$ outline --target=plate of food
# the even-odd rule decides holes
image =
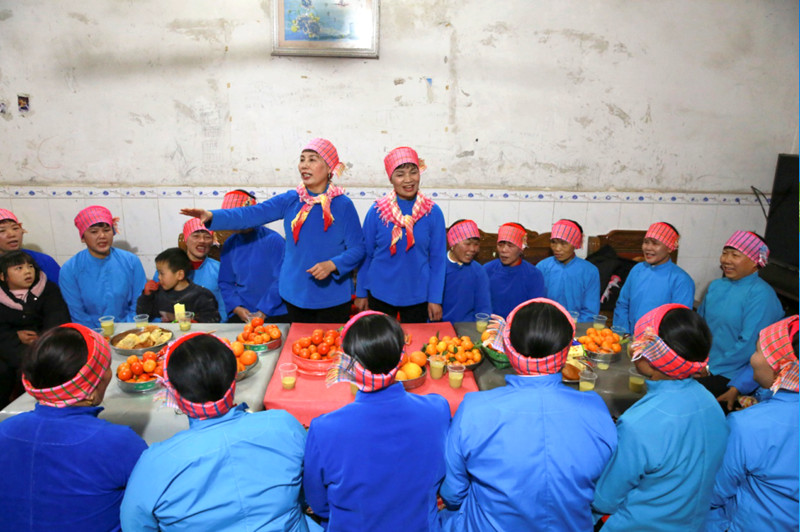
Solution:
[[[148,350],[140,356],[136,355],[131,355],[123,362],[118,365],[115,373],[116,377],[117,383],[121,390],[128,393],[147,393],[155,390],[161,387],[161,383],[157,377],[163,377],[163,362],[159,359],[159,355],[152,350]]]
[[[571,346],[567,356],[567,360],[562,370],[562,381],[566,383],[579,383],[579,373],[588,367],[588,365],[585,361],[585,352],[583,347],[579,343]]]
[[[166,344],[173,338],[173,332],[155,325],[149,325],[144,327],[131,329],[113,336],[110,340],[111,347],[118,353],[125,356],[142,355],[148,351],[157,351]]]

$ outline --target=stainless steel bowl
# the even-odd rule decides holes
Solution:
[[[260,366],[260,358],[257,358],[256,362],[255,362],[236,374],[236,381],[242,380],[248,377],[256,372]]]
[[[142,334],[145,330],[142,328],[134,328],[117,334],[110,339],[110,345],[115,352],[126,357],[133,355],[140,356],[149,351],[157,352],[165,345],[174,338],[174,333],[167,329],[159,328],[163,331],[168,332],[172,335],[168,340],[157,345],[145,348],[133,349],[125,349],[116,347],[115,345],[129,334]]]
[[[115,378],[118,385],[122,391],[129,393],[138,393],[140,394],[152,392],[162,387],[160,383],[155,379],[143,382],[129,382],[123,381],[116,377]]]
[[[409,391],[419,387],[423,384],[427,378],[427,366],[422,368],[422,374],[418,377],[414,379],[409,379],[402,381],[404,387],[406,391]]]

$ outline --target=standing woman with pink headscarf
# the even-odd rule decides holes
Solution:
[[[420,175],[426,168],[424,161],[419,158],[416,151],[409,147],[398,147],[390,152],[384,160],[385,170],[393,187],[392,191],[375,202],[365,217],[363,230],[365,238],[366,256],[358,275],[356,306],[363,312],[367,308],[395,316],[399,313],[402,322],[413,323],[441,320],[445,272],[446,237],[444,217],[440,208],[419,191]]]
[[[147,281],[140,259],[132,253],[113,247],[117,220],[106,207],[90,206],[79,212],[74,221],[82,242],[86,245],[86,249],[71,257],[62,267],[59,278],[59,286],[74,321],[88,327],[97,327],[99,318],[105,315],[113,315],[117,322],[130,322],[134,321],[137,300]]]
[[[302,182],[294,189],[252,206],[211,211],[194,208],[181,209],[181,213],[199,218],[211,230],[237,230],[253,228],[283,218],[286,238],[286,249],[279,280],[279,294],[286,303],[290,322],[325,323],[343,323],[349,318],[353,283],[352,271],[362,262],[364,254],[364,241],[360,221],[354,206],[341,187],[333,184],[332,179],[343,172],[344,164],[339,161],[338,152],[330,141],[316,137],[302,149],[298,169]]]
[[[100,405],[112,376],[110,346],[102,336],[81,325],[70,323],[44,333],[23,360],[23,383],[27,392],[37,400],[35,409],[7,419],[0,424],[0,525],[4,530],[113,531],[120,530],[119,510],[130,474],[140,455],[147,447],[146,443],[128,427],[113,424],[98,418],[103,409]]]

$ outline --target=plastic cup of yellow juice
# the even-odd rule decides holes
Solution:
[[[183,316],[179,318],[179,326],[181,331],[189,331],[191,328],[191,324],[194,317],[194,312],[184,312]]]
[[[485,331],[488,325],[489,319],[490,318],[489,314],[483,313],[475,313],[476,325],[476,330],[481,333]]]
[[[579,378],[579,391],[590,391],[594,390],[597,378],[597,374],[592,371],[585,370],[580,373]]]
[[[285,390],[292,390],[295,386],[297,378],[297,365],[293,363],[284,363],[279,366],[280,373],[282,386]]]
[[[646,386],[645,380],[645,376],[639,373],[635,367],[629,369],[629,379],[628,386],[630,391],[634,393],[644,393]]]
[[[441,379],[444,373],[444,368],[445,362],[443,357],[437,355],[430,357],[429,361],[430,371],[430,375],[432,379]]]
[[[455,364],[448,366],[448,370],[449,384],[451,388],[456,389],[460,388],[462,386],[464,375],[465,370],[465,366],[461,364]]]
[[[103,316],[99,318],[99,322],[103,332],[103,336],[109,337],[113,336],[115,324],[114,323],[115,317],[110,315],[108,316]]]

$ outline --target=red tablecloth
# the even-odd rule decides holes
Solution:
[[[313,418],[337,409],[353,401],[349,383],[337,383],[330,387],[326,387],[324,377],[309,376],[299,373],[294,390],[283,390],[278,366],[283,363],[292,362],[292,343],[304,336],[310,336],[313,330],[319,328],[325,330],[339,327],[339,324],[314,324],[294,323],[291,327],[281,352],[276,368],[268,385],[264,399],[264,409],[284,409],[296,417],[307,428]],[[430,378],[429,373],[423,384],[411,392],[421,394],[437,393],[446,398],[454,415],[466,392],[478,391],[477,384],[471,371],[467,371],[464,377],[462,387],[458,389],[451,389],[447,377],[436,380]],[[402,326],[405,333],[411,335],[411,342],[406,351],[418,350],[432,334],[455,336],[455,331],[449,322],[421,324],[406,324]]]

